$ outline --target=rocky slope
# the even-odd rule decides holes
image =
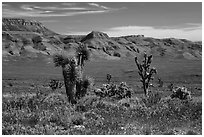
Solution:
[[[24,19],[10,18],[3,18],[2,21],[2,50],[3,56],[21,56],[36,57],[39,55],[37,54],[51,55],[60,50],[64,47],[64,43],[59,39],[59,34],[56,33],[50,30],[43,26],[44,25],[37,21],[32,21]]]
[[[2,31],[12,31],[29,32],[34,32],[44,35],[56,35],[56,33],[50,30],[43,26],[43,24],[37,21],[33,20],[32,21],[30,20],[15,18],[3,18],[2,21]]]
[[[131,57],[145,52],[153,54],[154,56],[165,57],[181,58],[190,59],[202,59],[202,42],[193,42],[188,40],[171,38],[165,39],[158,39],[147,37],[143,35],[134,35],[119,37],[110,37],[106,34],[102,32],[94,31],[86,35],[77,35],[79,36],[71,35],[66,36],[64,35],[60,35],[50,30],[43,26],[44,25],[37,21],[32,21],[23,19],[3,18],[2,21],[2,43],[3,57],[12,56],[37,57],[42,54],[49,57],[55,53],[64,50],[68,51],[72,51],[81,43],[86,44],[90,50],[93,58],[102,58],[113,59],[127,57]]]

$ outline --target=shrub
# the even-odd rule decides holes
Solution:
[[[62,82],[58,80],[53,79],[51,80],[50,81],[49,85],[50,87],[53,91],[57,89],[57,88],[61,88],[63,85],[63,83]]]
[[[113,84],[103,84],[103,86],[101,88],[97,89],[94,91],[96,95],[100,96],[101,97],[113,97],[117,99],[128,98],[130,98],[133,91],[125,82],[121,82],[119,85]]]
[[[191,99],[191,95],[190,91],[186,90],[188,89],[184,87],[178,87],[177,89],[173,90],[173,95],[172,93],[171,98],[178,98],[182,100],[184,100]]]

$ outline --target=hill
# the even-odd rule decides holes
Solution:
[[[86,35],[61,35],[54,32],[45,27],[43,24],[37,21],[24,19],[12,18],[2,18],[2,43],[3,57],[12,56],[30,57],[32,58],[37,57],[40,55],[44,55],[48,57],[52,55],[56,52],[59,52],[64,50],[68,51],[72,51],[81,43],[87,45],[92,54],[92,58],[96,58],[117,59],[135,56],[145,52],[153,54],[154,56],[176,58],[183,58],[192,60],[195,59],[201,59],[202,55],[202,42],[194,42],[184,39],[169,38],[163,39],[159,39],[148,37],[143,36],[145,35],[134,35],[118,37],[110,37],[105,33],[97,31],[93,31]]]

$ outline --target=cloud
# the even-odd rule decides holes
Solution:
[[[28,10],[31,11],[35,9],[30,5],[22,5],[20,8],[24,10]]]
[[[88,3],[88,5],[93,6],[104,9],[109,9],[109,8],[95,3]]]
[[[44,7],[36,6],[33,8],[43,10],[86,10],[89,8],[79,7]]]
[[[194,41],[198,41],[202,40],[202,24],[197,24],[197,27],[187,26],[183,28],[168,26],[155,27],[151,26],[122,26],[110,28],[102,30],[101,31],[108,34],[111,37],[115,37],[131,35],[144,35],[145,37],[162,38],[173,38],[186,39]],[[86,31],[88,32],[69,32],[70,35],[86,35],[91,32]]]
[[[45,5],[40,5],[40,3],[20,4],[17,5],[10,3],[10,6],[3,6],[2,11],[3,18],[4,17],[44,17],[61,16],[71,16],[87,14],[95,14],[104,13],[116,10],[120,10],[118,9],[105,7],[105,6],[94,3],[86,3],[82,5],[82,3],[57,3],[54,5],[49,5],[43,6]]]
[[[170,37],[174,38],[187,39],[195,41],[200,40],[202,40],[202,25],[200,24],[199,26],[195,27],[176,28],[157,28],[150,26],[125,26],[115,27],[102,31],[104,32],[108,34],[108,35],[113,37],[116,36],[134,35],[145,35],[146,37],[163,38],[170,38]]]

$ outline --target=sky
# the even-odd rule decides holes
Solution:
[[[23,18],[40,21],[48,28],[55,32],[62,34],[71,35],[85,35],[93,31],[100,31],[106,33],[110,36],[115,37],[115,36],[134,35],[144,35],[148,37],[161,38],[167,38],[171,37],[188,39],[194,41],[198,41],[202,40],[202,2],[174,2],[170,3],[164,2],[117,2],[70,2],[26,2],[2,2],[2,16],[5,17]]]

